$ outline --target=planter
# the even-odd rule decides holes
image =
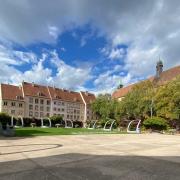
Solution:
[[[11,137],[15,136],[15,131],[13,127],[7,126],[7,128],[6,129],[2,129],[2,135],[6,137]]]

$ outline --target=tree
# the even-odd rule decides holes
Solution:
[[[110,118],[115,118],[115,111],[118,103],[117,100],[112,99],[110,94],[100,94],[92,104],[91,106],[94,113],[100,118],[104,119],[109,117]]]
[[[146,80],[147,81],[142,81],[142,82],[137,84],[133,87],[132,91],[130,91],[120,103],[121,103],[120,107],[122,108],[119,113],[123,116],[134,117],[145,117],[150,116],[150,108],[154,94],[153,85],[150,81]]]
[[[176,79],[170,82],[163,86],[159,87],[155,96],[155,109],[158,116],[161,116],[170,119],[180,119],[180,77],[179,75]]]

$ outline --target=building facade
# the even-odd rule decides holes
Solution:
[[[163,71],[163,65],[162,61],[159,60],[157,63],[156,68],[156,75],[149,78],[147,80],[151,81],[154,85],[156,87],[163,85],[172,80],[176,78],[176,77],[180,75],[180,66],[177,66],[172,68],[165,71]],[[126,94],[132,90],[134,85],[138,84],[136,83],[134,84],[132,84],[125,87],[120,86],[117,90],[113,92],[112,97],[119,100],[120,101],[124,98]]]
[[[44,86],[33,83],[24,82],[19,86],[15,86],[7,84],[0,84],[0,112],[5,112],[12,116],[17,117],[38,118],[38,119],[48,117],[55,115],[61,115],[64,119],[76,121],[82,121],[85,125],[87,120],[93,119],[93,113],[90,105],[95,99],[95,95],[88,92],[76,92],[68,90],[56,88],[57,87]]]

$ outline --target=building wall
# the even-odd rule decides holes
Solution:
[[[51,104],[51,100],[46,98],[40,97],[25,96],[25,117],[33,118],[32,117],[38,118],[49,117],[50,115]]]
[[[24,117],[25,114],[24,113],[25,103],[21,101],[5,100],[1,100],[1,112],[4,112],[10,115],[11,116],[17,117],[20,116]]]
[[[83,118],[84,113],[83,108],[84,110],[84,105],[78,102],[74,102],[58,100],[52,100],[52,111],[51,115],[59,115],[63,116],[64,119],[75,120],[82,121],[84,117]]]
[[[92,112],[90,106],[86,104],[84,100],[82,101],[79,99],[72,99],[72,101],[65,101],[61,99],[60,99],[53,100],[50,95],[50,98],[49,98],[41,96],[28,96],[24,94],[23,87],[22,89],[23,99],[12,100],[8,100],[2,99],[1,92],[2,89],[0,87],[0,112],[5,112],[12,116],[16,117],[20,116],[30,118],[34,117],[39,119],[40,118],[48,117],[54,115],[62,115],[64,119],[78,121],[82,121],[84,125],[85,124],[87,120],[91,120],[93,117]]]

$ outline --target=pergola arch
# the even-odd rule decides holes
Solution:
[[[133,120],[129,122],[127,129],[127,133],[135,133],[139,134],[140,132],[140,128],[141,120],[139,119],[135,120]],[[135,122],[137,122],[136,129],[134,130],[130,130],[131,125]]]
[[[73,121],[68,119],[67,119],[63,121],[65,122],[65,128],[73,128]],[[69,123],[68,124],[68,122],[69,122]]]
[[[17,126],[16,124],[14,125],[14,117],[13,116],[11,116],[11,125],[12,127],[15,126],[15,127],[24,127],[24,121],[22,116],[19,116],[17,117],[17,121],[19,121],[20,118],[20,121],[21,121],[21,126]],[[17,122],[16,123],[17,123]]]
[[[110,119],[108,120],[107,120],[105,124],[103,129],[107,131],[112,131],[113,126],[116,120]],[[111,123],[109,128],[107,127],[108,123]]]
[[[89,129],[95,129],[96,127],[96,123],[97,125],[98,120],[92,120],[94,121],[90,121],[88,128]]]
[[[47,127],[51,128],[52,126],[51,119],[49,118],[41,118],[41,127],[43,128],[47,128]],[[44,124],[44,120],[48,120],[49,122],[49,126],[45,126]]]

